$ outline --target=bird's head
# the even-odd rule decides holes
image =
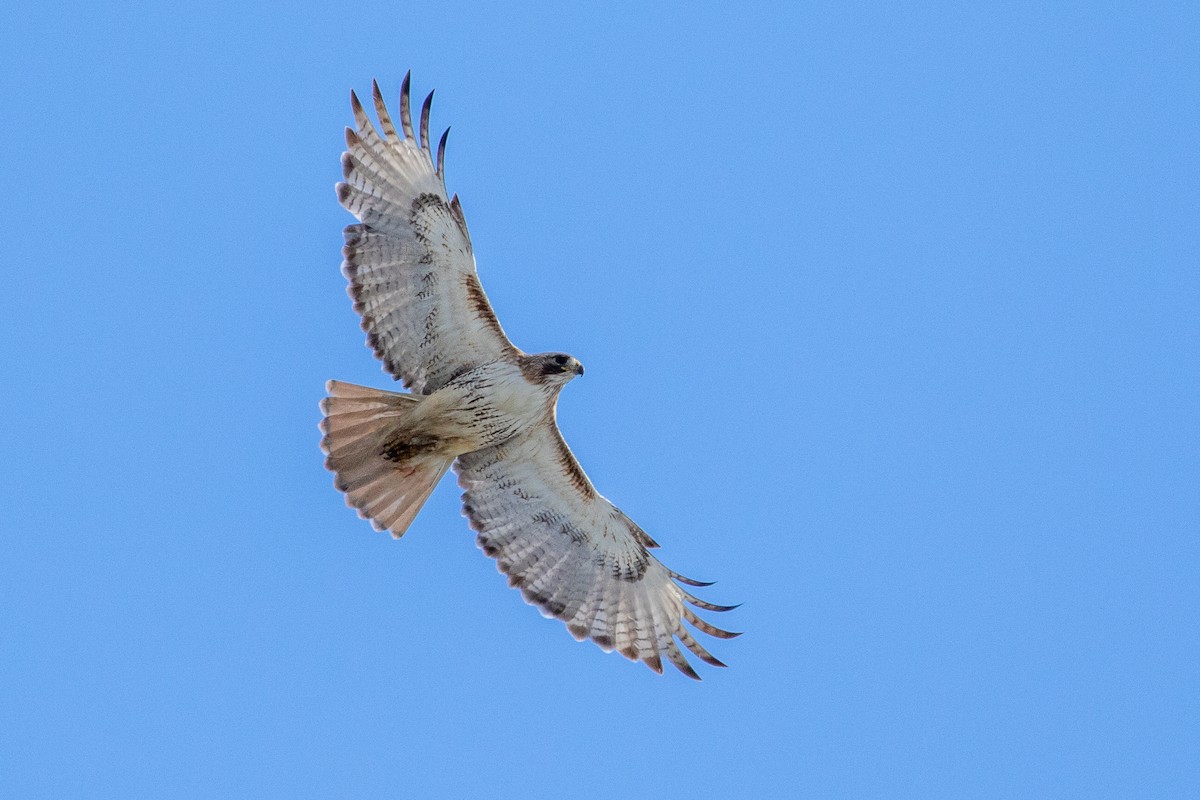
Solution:
[[[562,353],[545,353],[529,356],[530,362],[527,369],[534,375],[539,382],[560,387],[576,377],[584,374],[584,369],[581,363],[572,356]]]

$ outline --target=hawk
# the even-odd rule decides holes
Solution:
[[[481,286],[465,219],[458,197],[446,195],[444,165],[447,128],[434,153],[428,133],[432,91],[421,109],[417,131],[410,116],[410,72],[400,88],[398,132],[373,81],[373,97],[379,128],[372,124],[355,93],[350,94],[355,127],[346,129],[347,150],[341,158],[344,180],[336,186],[338,201],[360,221],[345,228],[342,269],[369,345],[386,370],[411,392],[401,394],[331,380],[322,404],[322,447],[337,487],[360,516],[400,539],[441,477],[454,464],[463,493],[463,512],[477,536],[477,544],[541,614],[562,620],[576,640],[590,639],[606,651],[614,650],[661,673],[663,657],[691,678],[700,679],[679,648],[679,643],[710,665],[725,666],[696,641],[684,624],[718,638],[737,636],[700,619],[689,605],[717,613],[735,608],[701,601],[682,586],[709,586],[671,571],[650,553],[656,541],[592,486],[555,424],[557,397],[565,385],[585,371],[578,359],[564,353],[527,354],[509,342]]]

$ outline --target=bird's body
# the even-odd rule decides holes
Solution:
[[[374,98],[382,132],[377,132],[352,94],[357,130],[348,129],[339,199],[361,222],[347,227],[344,269],[370,345],[392,375],[414,391],[405,395],[330,380],[322,425],[327,463],[348,503],[379,528],[401,537],[440,478],[454,463],[464,490],[464,511],[477,535],[478,545],[545,615],[561,619],[577,639],[587,638],[661,671],[663,656],[691,677],[698,677],[678,648],[675,639],[709,663],[724,666],[693,639],[681,622],[718,637],[734,636],[699,619],[686,604],[718,612],[730,609],[695,599],[676,582],[702,586],[667,569],[648,552],[658,544],[595,489],[561,437],[554,416],[560,390],[584,370],[577,360],[563,353],[525,354],[508,341],[479,283],[461,204],[444,193],[444,134],[435,161],[428,137],[429,98],[421,111],[419,140],[412,127],[407,76],[401,92],[401,135],[392,122],[376,86]]]
[[[565,382],[577,374],[573,371],[551,379],[541,373],[538,364],[522,369],[522,364],[505,361],[495,361],[472,368],[422,400],[420,404],[422,415],[430,424],[440,426],[440,434],[456,442],[457,455],[502,443],[531,425],[542,424],[553,417],[555,401]],[[525,357],[527,364],[537,357]]]

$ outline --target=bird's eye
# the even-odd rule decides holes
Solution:
[[[568,358],[562,355],[559,355],[554,358],[555,364],[562,366],[567,364]]]

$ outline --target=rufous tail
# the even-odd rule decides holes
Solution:
[[[454,458],[441,449],[437,440],[421,433],[413,418],[422,398],[331,380],[326,385],[329,396],[322,401],[322,449],[327,455],[326,466],[335,473],[335,486],[346,495],[347,503],[378,530],[389,530],[396,539],[402,536]]]

